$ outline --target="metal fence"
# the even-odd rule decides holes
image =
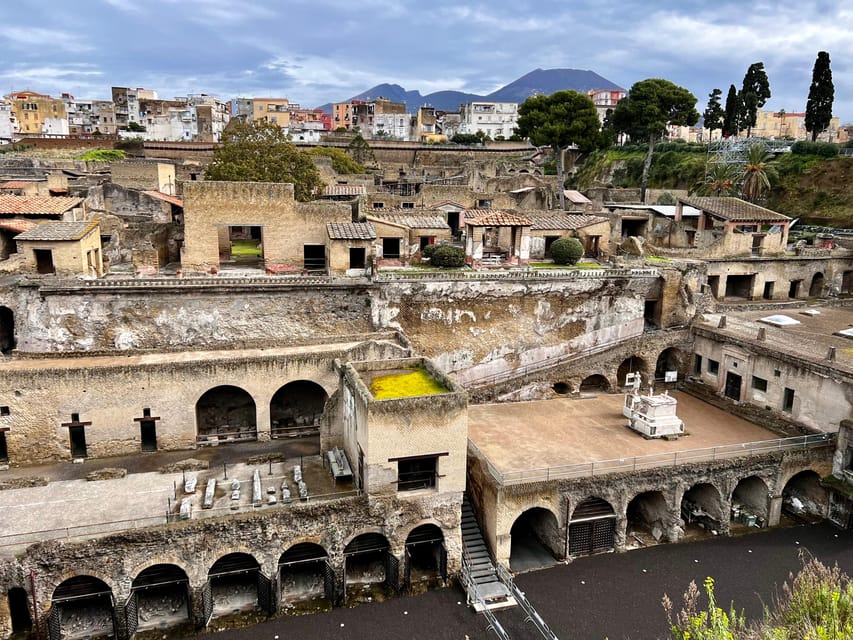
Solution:
[[[378,272],[373,277],[373,282],[419,281],[478,280],[575,280],[625,278],[657,278],[659,274],[658,270],[653,268],[633,268],[626,269],[604,268],[559,269],[504,271],[495,272],[491,271],[462,270],[458,271],[421,271],[407,270]]]
[[[688,464],[760,455],[775,452],[834,446],[836,434],[832,433],[825,433],[727,445],[621,458],[515,471],[502,472],[492,465],[477,447],[469,440],[469,446],[485,463],[488,471],[500,485],[512,485],[568,478],[592,477],[600,475],[638,471],[652,468],[671,467]]]

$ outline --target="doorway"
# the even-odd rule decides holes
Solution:
[[[156,422],[153,420],[142,420],[140,424],[141,450],[144,452],[152,452],[157,450]]]
[[[349,269],[365,269],[366,248],[349,248]]]
[[[55,274],[55,269],[53,259],[52,250],[48,249],[34,249],[34,256],[36,264],[36,269],[39,274]]]
[[[794,299],[799,298],[802,280],[791,280],[789,287],[789,293],[788,297]]]
[[[767,300],[772,300],[774,291],[774,281],[769,281],[764,284],[763,298]]]
[[[303,261],[305,270],[310,271],[325,271],[326,267],[325,245],[314,245],[306,244],[303,248]]]
[[[0,430],[0,462],[8,462],[8,451],[6,439],[6,434],[5,430]]]
[[[16,587],[8,590],[8,601],[13,633],[24,633],[32,630],[32,621],[29,608],[27,594],[23,588]]]
[[[81,426],[70,426],[69,431],[71,454],[72,458],[83,458],[87,457],[87,448],[85,434],[85,427]]]
[[[387,238],[382,238],[383,254],[384,259],[400,259],[400,238],[395,238],[385,237]]]
[[[447,223],[451,230],[451,232],[454,238],[458,238],[460,231],[460,213],[456,211],[447,212]]]
[[[725,396],[736,401],[740,401],[741,395],[742,377],[739,375],[732,372],[727,372],[725,387]]]

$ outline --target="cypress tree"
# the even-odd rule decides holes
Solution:
[[[722,127],[722,136],[726,138],[737,135],[739,130],[739,123],[741,108],[739,95],[734,85],[731,84],[727,96]]]
[[[820,51],[817,56],[813,69],[812,80],[808,96],[805,119],[805,127],[812,135],[812,142],[816,141],[817,136],[828,128],[832,118],[832,107],[834,99],[834,88],[830,66],[830,58],[828,52]]]
[[[709,138],[711,138],[714,130],[722,129],[723,124],[723,120],[725,113],[721,105],[721,97],[722,93],[720,89],[716,88],[709,94],[709,100],[706,109],[703,114],[704,122],[704,127],[709,130]]]
[[[742,106],[742,120],[739,128],[747,128],[747,137],[751,136],[751,130],[757,123],[757,110],[765,105],[766,101],[771,97],[770,85],[762,62],[756,62],[749,67],[744,77],[740,94]]]

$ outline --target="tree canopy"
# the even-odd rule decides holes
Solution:
[[[740,95],[742,119],[740,129],[747,128],[747,137],[750,136],[752,127],[756,126],[758,109],[764,106],[766,102],[771,96],[769,81],[765,72],[763,62],[756,62],[749,67],[744,77]]]
[[[344,150],[333,147],[316,147],[307,152],[313,156],[323,156],[331,158],[332,169],[338,174],[361,174],[365,173],[365,168],[351,157]]]
[[[295,147],[277,124],[265,121],[234,123],[222,134],[222,144],[214,151],[214,161],[206,168],[205,179],[213,180],[249,182],[284,182],[293,184],[296,200],[307,201],[311,199],[315,189],[323,185],[320,175],[309,155]]]
[[[739,95],[733,83],[729,89],[725,105],[723,122],[721,132],[723,137],[727,138],[734,135],[737,135],[740,129],[739,124],[741,112]]]
[[[709,95],[709,100],[706,108],[703,114],[704,126],[712,134],[714,130],[718,130],[722,129],[723,123],[723,118],[725,114],[721,104],[721,99],[722,91],[716,87]]]
[[[832,107],[834,99],[834,87],[830,65],[829,52],[821,51],[817,55],[813,69],[813,73],[807,101],[805,120],[805,127],[812,135],[812,142],[816,141],[818,135],[829,127],[832,117]]]
[[[563,153],[566,148],[575,145],[580,152],[590,152],[601,146],[602,140],[600,133],[601,126],[596,108],[590,97],[572,90],[564,90],[548,95],[529,96],[519,107],[516,134],[529,139],[536,146],[551,146],[557,156],[557,165],[560,184],[559,189],[561,208],[564,208],[563,183]]]
[[[620,132],[629,134],[633,140],[646,140],[649,145],[641,180],[641,199],[645,203],[645,194],[651,160],[655,142],[666,133],[667,125],[686,126],[695,125],[699,118],[699,114],[695,107],[697,99],[690,91],[665,79],[653,78],[639,81],[632,86],[627,96],[618,102],[613,114],[614,127]]]

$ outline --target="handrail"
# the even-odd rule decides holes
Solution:
[[[487,470],[498,483],[503,486],[568,478],[592,477],[611,473],[626,472],[662,467],[671,467],[705,461],[714,461],[747,456],[761,455],[771,452],[822,447],[835,445],[836,433],[822,433],[760,441],[749,442],[647,455],[570,464],[551,467],[502,472],[495,468],[475,445],[469,441],[469,446],[485,461]]]
[[[496,568],[497,574],[499,578],[507,587],[519,605],[525,613],[527,622],[532,622],[541,636],[547,640],[559,640],[557,637],[526,597],[525,593],[516,585],[509,570],[502,563],[497,563]]]
[[[660,275],[656,268],[603,268],[589,269],[581,268],[579,269],[568,269],[512,271],[479,271],[471,270],[449,271],[381,271],[373,275],[373,282],[399,282],[432,280],[437,281],[460,280],[571,280],[624,278],[628,277],[637,278],[656,278]]]

